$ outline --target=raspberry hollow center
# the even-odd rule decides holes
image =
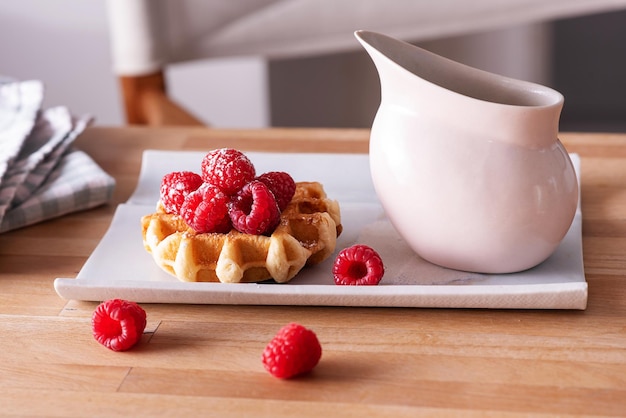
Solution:
[[[359,262],[354,262],[350,264],[348,271],[348,276],[358,279],[365,277],[367,275],[368,271],[366,266],[365,263]]]
[[[114,319],[107,317],[105,317],[100,319],[101,333],[108,338],[113,338],[118,336],[122,334],[122,326],[121,322]]]
[[[251,214],[252,212],[253,207],[253,203],[254,203],[252,198],[245,198],[241,200],[241,203],[239,209],[247,216]]]

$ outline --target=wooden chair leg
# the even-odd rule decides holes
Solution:
[[[127,123],[134,124],[160,126],[169,125],[206,126],[206,124],[167,96],[166,85],[163,71],[152,74],[139,76],[120,76],[119,79],[123,97]]]

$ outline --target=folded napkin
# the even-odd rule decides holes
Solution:
[[[65,106],[42,109],[44,85],[38,81],[9,81],[0,83],[0,233],[77,211],[94,207],[110,201],[115,184],[114,179],[101,169],[87,154],[74,148],[73,142],[93,120],[90,116],[74,117]]]

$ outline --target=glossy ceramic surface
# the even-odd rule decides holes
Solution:
[[[378,71],[381,85],[381,103],[372,127],[370,146],[371,174],[376,192],[394,226],[415,252],[428,261],[448,268],[485,273],[505,273],[521,271],[535,266],[547,259],[556,249],[571,225],[578,203],[578,184],[574,168],[566,151],[558,139],[558,124],[564,96],[550,88],[485,72],[449,60],[414,46],[378,33],[359,31],[355,35],[370,55]]]

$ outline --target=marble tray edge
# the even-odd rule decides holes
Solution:
[[[290,305],[376,307],[439,308],[528,309],[586,310],[588,290],[587,282],[512,285],[507,287],[507,297],[503,297],[501,286],[436,286],[424,285],[356,287],[339,287],[324,285],[281,285],[198,283],[192,290],[189,283],[176,282],[148,283],[139,286],[137,282],[101,282],[82,279],[58,278],[54,281],[55,290],[62,298],[89,301],[100,301],[112,298],[125,298],[141,303],[227,304],[232,305]],[[281,286],[281,291],[276,293],[276,286]]]

